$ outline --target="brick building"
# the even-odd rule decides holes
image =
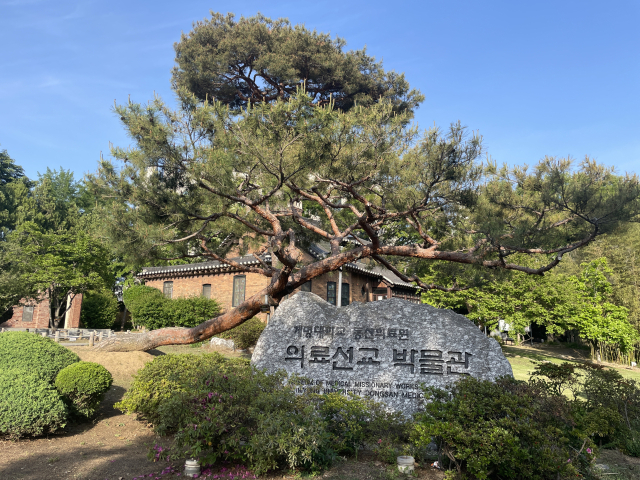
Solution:
[[[0,323],[0,328],[49,328],[50,306],[48,299],[44,297],[38,302],[25,302],[25,304],[14,306],[10,317],[6,320]],[[65,315],[64,323],[61,323],[60,328],[80,328],[80,316],[82,304],[82,294],[77,294],[74,298],[69,309]]]
[[[224,311],[231,309],[267,286],[270,279],[259,274],[243,272],[217,261],[162,267],[145,267],[138,276],[146,285],[159,289],[168,297],[172,298],[202,295],[219,301]],[[355,301],[362,302],[369,302],[393,297],[400,298],[416,303],[420,303],[420,295],[416,286],[402,281],[391,271],[380,266],[370,266],[363,262],[347,263],[341,270],[327,273],[313,279],[297,289],[312,292],[334,305],[338,304],[338,292],[340,292],[340,305],[346,306]],[[320,245],[313,244],[305,254],[304,264],[327,256],[329,252]],[[235,262],[249,266],[260,266],[260,262],[253,256],[232,258]],[[272,261],[271,256],[267,255],[261,258],[266,264]],[[268,319],[268,314],[260,314],[264,322]]]

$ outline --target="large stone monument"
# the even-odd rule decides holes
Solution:
[[[301,392],[310,389],[319,393],[338,392],[372,398],[387,404],[393,409],[409,414],[416,411],[424,397],[419,385],[443,386],[466,375],[489,380],[506,375],[512,376],[512,369],[495,340],[484,335],[480,329],[464,316],[424,304],[414,304],[396,298],[363,304],[353,303],[347,307],[337,308],[312,293],[300,292],[281,303],[256,345],[251,361],[256,367],[272,371],[282,370],[304,377],[297,385],[296,391]]]

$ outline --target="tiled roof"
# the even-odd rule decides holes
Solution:
[[[414,285],[403,281],[394,273],[390,270],[382,266],[377,265],[372,267],[361,263],[346,263],[345,268],[373,277],[383,279],[392,286],[411,288],[419,288]],[[309,248],[309,252],[317,259],[325,258],[330,252],[330,248],[327,242],[312,244]]]
[[[140,277],[148,277],[156,275],[173,274],[185,274],[194,275],[226,270],[233,270],[233,266],[217,261],[180,265],[157,267],[146,267],[137,275]],[[368,276],[382,279],[393,287],[419,288],[412,284],[402,281],[398,276],[388,269],[379,265],[371,266],[361,263],[349,262],[344,267],[349,270],[355,271]],[[325,258],[330,252],[328,242],[313,243],[308,249],[313,257],[318,259]],[[245,256],[229,259],[242,265],[249,266],[259,266],[260,262],[253,256]],[[271,263],[271,256],[267,254],[261,257],[265,263]]]
[[[235,267],[218,261],[180,265],[157,267],[144,267],[138,276],[143,277],[162,274],[201,274],[219,270],[232,269]],[[229,259],[242,265],[249,266],[260,265],[260,262],[253,256],[244,256]],[[260,258],[266,263],[270,263],[271,259],[270,255],[265,255]]]

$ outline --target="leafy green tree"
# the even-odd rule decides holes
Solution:
[[[7,233],[15,228],[16,216],[16,211],[23,202],[23,199],[27,197],[32,186],[32,182],[27,178],[22,167],[16,164],[14,160],[9,156],[5,149],[0,152],[0,240],[4,240]]]
[[[196,22],[192,31],[182,35],[180,42],[175,44],[177,66],[173,69],[173,85],[176,90],[186,89],[202,101],[214,99],[237,109],[264,102],[289,99],[303,85],[315,105],[327,105],[332,102],[336,109],[348,110],[356,105],[367,106],[382,100],[391,103],[397,112],[412,111],[425,97],[416,90],[411,90],[403,74],[384,70],[382,64],[362,50],[343,52],[346,42],[340,38],[331,39],[331,35],[308,30],[302,25],[292,26],[287,19],[272,20],[262,15],[236,20],[233,14],[224,15],[211,12],[211,18]]]
[[[21,301],[21,299],[29,297],[30,289],[30,281],[26,274],[30,270],[25,259],[19,261],[21,252],[17,245],[6,240],[0,243],[0,316],[10,315],[11,309]]]
[[[626,353],[640,340],[640,336],[637,331],[628,321],[628,310],[624,307],[611,303],[613,291],[611,284],[607,279],[607,274],[613,273],[604,257],[590,262],[582,264],[583,270],[579,277],[572,277],[582,295],[576,302],[579,302],[578,311],[574,321],[580,332],[591,344],[600,361],[600,344],[612,344],[617,346],[621,352]]]
[[[51,306],[50,315],[50,326],[57,328],[68,309],[72,306],[75,298],[79,294],[109,286],[112,281],[109,268],[109,252],[97,241],[81,231],[51,231],[42,229],[33,223],[27,222],[9,235],[8,244],[11,253],[13,271],[23,286],[20,297],[39,300],[43,296],[48,298]]]
[[[640,333],[640,223],[631,223],[623,225],[614,231],[600,237],[586,247],[567,256],[560,269],[563,273],[580,276],[581,264],[605,257],[609,268],[605,274],[612,287],[611,298],[612,303],[626,307],[629,312],[629,321]]]
[[[112,266],[110,276],[105,273],[104,269],[111,255],[86,233],[94,232],[96,219],[90,213],[96,202],[83,181],[76,181],[72,172],[64,169],[52,170],[48,168],[44,174],[38,174],[38,180],[33,182],[26,178],[22,169],[8,155],[5,150],[0,155],[0,241],[0,314],[5,314],[22,300],[40,300],[43,294],[50,296],[53,310],[52,325],[57,325],[77,294],[98,285],[112,288],[119,265]],[[80,258],[84,253],[89,256],[98,254],[101,258]],[[93,272],[89,271],[92,266],[98,268]]]
[[[490,330],[497,328],[499,321],[503,320],[510,325],[511,329],[518,334],[525,334],[525,327],[535,324],[545,327],[548,334],[561,333],[575,327],[570,320],[577,310],[576,299],[580,294],[576,284],[570,281],[571,277],[553,272],[541,276],[537,275],[533,276],[520,272],[499,272],[490,274],[479,280],[470,278],[466,279],[467,283],[462,283],[461,278],[456,279],[462,288],[458,291],[450,292],[431,290],[423,293],[423,300],[427,303],[440,308],[449,308],[465,315],[479,325],[485,326]],[[434,272],[423,277],[425,282],[446,281],[451,282],[451,279],[444,279]],[[531,259],[519,258],[523,263],[533,266]]]
[[[458,310],[480,325],[495,328],[501,318],[511,325],[516,332],[523,333],[525,327],[534,323],[545,327],[548,334],[561,334],[569,330],[579,330],[581,336],[590,342],[594,353],[600,359],[600,345],[614,345],[623,353],[628,353],[640,339],[640,335],[629,320],[627,307],[616,305],[612,286],[607,277],[613,273],[604,257],[581,265],[582,270],[575,275],[553,272],[543,276],[528,276],[516,271],[494,276],[491,281],[486,281],[482,286],[448,293],[436,290],[426,292],[423,297],[427,303],[440,307]],[[428,282],[434,277],[425,277]]]
[[[169,109],[158,97],[147,105],[132,103],[115,108],[135,144],[132,148],[113,148],[112,155],[121,165],[104,160],[92,186],[105,203],[101,211],[106,237],[117,253],[135,265],[161,258],[206,258],[218,260],[241,271],[257,273],[270,278],[269,286],[234,309],[193,328],[152,331],[134,345],[119,341],[104,342],[102,349],[149,349],[161,344],[197,342],[242,323],[260,310],[265,294],[276,302],[308,280],[359,259],[370,259],[390,268],[401,278],[427,289],[458,290],[460,286],[428,284],[397,269],[394,263],[399,258],[464,265],[480,271],[510,270],[539,275],[557,266],[565,254],[579,248],[637,214],[640,188],[636,176],[620,176],[588,159],[575,168],[570,160],[546,158],[531,170],[483,164],[478,160],[483,150],[480,136],[469,136],[461,125],[454,125],[445,133],[435,128],[420,134],[386,102],[344,112],[314,104],[314,98],[302,92],[286,100],[252,106],[238,113],[220,102],[199,102],[185,97],[178,110]],[[249,267],[225,258],[232,238],[244,239],[243,248],[253,245],[259,253],[271,253],[273,262]],[[327,240],[331,251],[327,257],[305,266],[299,264],[306,241]],[[518,261],[516,253],[549,260],[534,267]]]

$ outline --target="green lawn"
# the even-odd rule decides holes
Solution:
[[[535,367],[537,362],[546,361],[559,364],[568,362],[577,364],[585,362],[588,358],[585,352],[559,347],[532,348],[514,347],[504,346],[503,351],[512,367],[515,378],[519,380],[528,380]],[[614,367],[623,377],[635,380],[640,381],[640,369],[636,367],[632,369],[622,366]]]

